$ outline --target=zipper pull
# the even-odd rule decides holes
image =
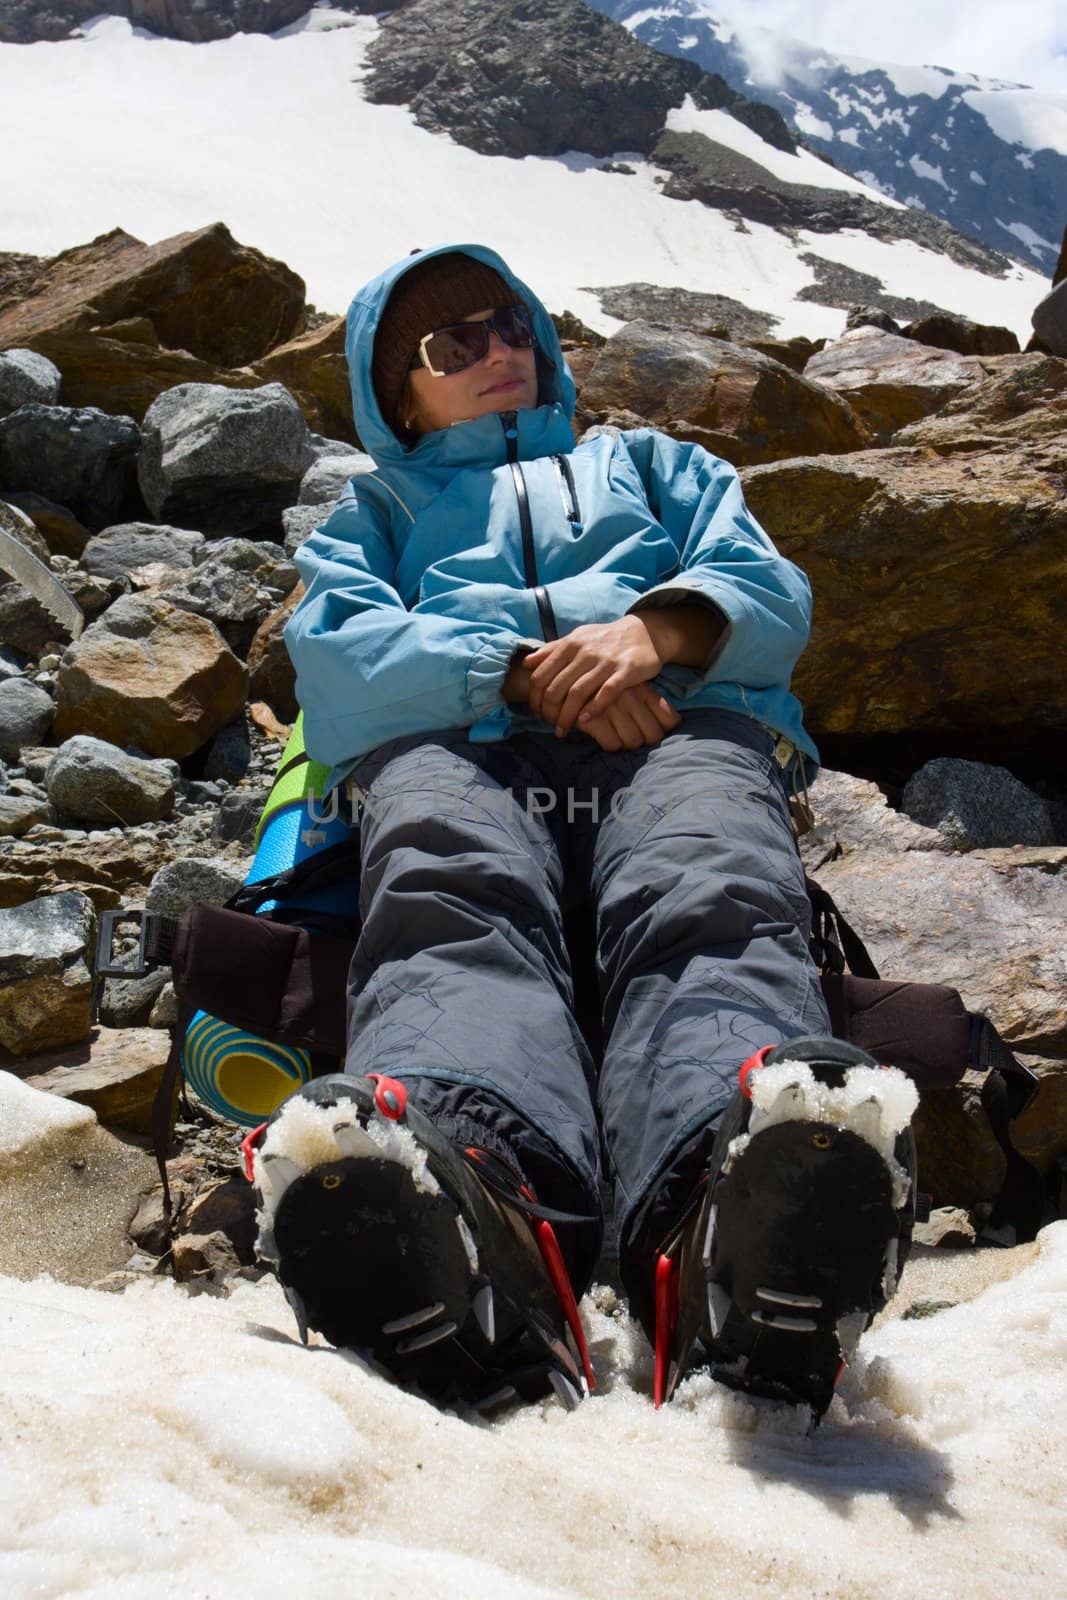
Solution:
[[[518,456],[518,448],[517,411],[504,411],[499,414],[505,437],[507,453],[507,462],[510,464],[516,461]]]

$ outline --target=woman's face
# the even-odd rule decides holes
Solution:
[[[458,422],[474,419],[490,413],[532,408],[537,404],[538,385],[535,349],[512,349],[501,340],[495,329],[490,329],[490,348],[482,360],[450,376],[436,377],[421,365],[409,374],[407,389],[399,408],[402,422],[413,432],[419,435],[446,428]],[[474,322],[483,321],[492,315],[494,308],[489,307],[462,320]]]

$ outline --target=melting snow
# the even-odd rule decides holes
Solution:
[[[802,1413],[744,1400],[695,1373],[661,1413],[650,1404],[651,1355],[610,1288],[597,1290],[584,1302],[601,1389],[572,1415],[547,1401],[489,1423],[466,1423],[390,1386],[352,1356],[295,1342],[291,1316],[274,1281],[239,1285],[230,1299],[191,1298],[165,1279],[145,1281],[117,1296],[41,1281],[0,1280],[0,1415],[0,1589],[7,1600],[191,1600],[290,1600],[294,1594],[402,1600],[419,1591],[441,1600],[689,1599],[726,1592],[734,1600],[807,1600],[813,1595],[905,1600],[934,1586],[940,1600],[1026,1600],[1060,1591],[1067,1521],[1067,1384],[1067,1222],[1048,1227],[1034,1247],[913,1260],[904,1271],[904,1291],[966,1301],[927,1320],[884,1321],[866,1337],[817,1436],[805,1439]]]
[[[944,179],[940,165],[929,164],[915,153],[909,159],[908,163],[916,175],[934,182],[948,190],[949,186]]]
[[[1006,87],[996,90],[982,86],[962,96],[964,102],[986,119],[995,134],[1010,144],[1021,144],[1035,151],[1047,148],[1067,157],[1067,95],[1038,92],[1033,90]]]

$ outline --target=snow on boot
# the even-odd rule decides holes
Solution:
[[[582,1220],[542,1209],[511,1168],[484,1151],[457,1149],[412,1105],[401,1082],[377,1074],[365,1079],[339,1074],[315,1079],[295,1093],[246,1142],[246,1168],[259,1193],[257,1253],[276,1270],[304,1337],[311,1328],[335,1345],[364,1353],[398,1382],[445,1404],[465,1404],[483,1412],[516,1398],[531,1399],[553,1391],[571,1408],[594,1386],[587,1346],[551,1220]]]
[[[909,1123],[917,1104],[916,1086],[900,1070],[880,1067],[867,1053],[839,1040],[806,1038],[763,1049],[741,1067],[738,1091],[724,1113],[705,1178],[681,1224],[659,1254],[656,1273],[656,1404],[670,1396],[683,1370],[706,1360],[715,1379],[743,1391],[810,1406],[814,1427],[829,1406],[837,1382],[867,1325],[894,1293],[910,1240],[915,1208],[915,1146]]]

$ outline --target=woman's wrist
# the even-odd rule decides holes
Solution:
[[[530,673],[524,663],[526,657],[517,655],[512,660],[504,679],[501,690],[502,699],[507,704],[524,703],[528,701],[530,692]]]
[[[699,670],[707,665],[724,630],[723,618],[710,606],[684,604],[645,610],[636,614],[648,632],[654,648],[664,665],[673,663]]]

